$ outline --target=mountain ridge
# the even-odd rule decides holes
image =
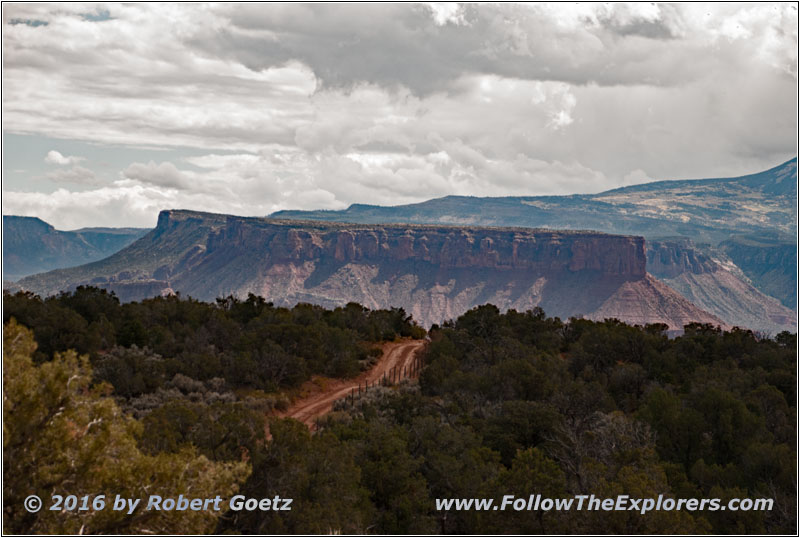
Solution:
[[[692,237],[695,241],[716,244],[728,238],[732,232],[749,233],[756,231],[770,233],[780,232],[786,241],[794,238],[797,218],[795,204],[797,196],[797,159],[793,158],[766,171],[737,177],[687,180],[665,180],[618,188],[594,194],[531,196],[480,197],[452,195],[411,204],[388,206],[352,204],[345,210],[283,210],[272,213],[269,217],[374,223],[395,222],[429,223],[434,218],[441,223],[512,226],[594,230],[610,233],[643,235],[649,239],[673,235]],[[651,195],[644,199],[623,200],[619,196],[647,194],[666,187],[672,190],[655,203]],[[774,189],[769,186],[777,184],[783,186],[776,202]],[[672,192],[676,189],[690,189],[690,192]],[[701,198],[714,197],[716,204]]]
[[[54,269],[67,267],[105,258],[147,233],[148,229],[130,228],[86,228],[70,231],[61,231],[45,221],[36,217],[3,215],[3,266],[4,278],[12,281],[30,275]]]

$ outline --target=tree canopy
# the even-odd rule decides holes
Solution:
[[[709,325],[689,324],[681,336],[670,338],[664,325],[630,326],[616,320],[552,319],[540,310],[501,312],[491,304],[478,307],[430,331],[419,382],[372,389],[355,402],[340,401],[312,435],[299,421],[275,418],[273,410],[286,404],[285,393],[315,374],[348,376],[369,367],[380,339],[425,335],[402,310],[370,311],[357,304],[331,310],[308,305],[280,309],[252,295],[245,301],[229,298],[209,304],[173,297],[122,305],[105,292],[88,288],[46,300],[26,294],[5,295],[5,487],[6,532],[105,532],[358,533],[400,534],[417,533],[581,534],[794,533],[796,529],[796,335],[785,332],[768,339],[742,329],[723,331]],[[292,512],[237,512],[157,519],[114,519],[104,513],[27,515],[20,502],[32,492],[44,497],[55,491],[93,493],[106,487],[135,496],[143,483],[156,490],[175,488],[230,494],[238,487],[246,496],[294,498]],[[770,511],[522,512],[436,511],[436,498],[526,496],[534,492],[555,498],[577,495],[652,497],[772,498],[775,504]],[[177,465],[188,470],[177,477]]]

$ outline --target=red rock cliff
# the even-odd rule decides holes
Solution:
[[[202,300],[254,293],[283,306],[307,301],[331,308],[354,300],[370,308],[402,307],[424,325],[455,318],[474,306],[491,302],[503,310],[512,308],[523,311],[540,305],[548,315],[602,318],[609,315],[634,323],[661,322],[680,329],[684,321],[719,322],[664,287],[652,285],[647,274],[644,238],[591,232],[425,225],[372,225],[270,220],[175,210],[161,212],[156,229],[135,243],[101,262],[42,275],[33,291],[48,293],[84,283],[111,287],[131,301],[160,293],[178,292]]]
[[[206,246],[208,254],[229,249],[262,250],[271,262],[314,260],[324,258],[341,263],[387,263],[410,260],[425,262],[441,268],[482,268],[527,270],[537,272],[594,271],[607,275],[622,276],[634,279],[644,277],[646,261],[643,237],[617,236],[591,232],[568,232],[541,230],[498,228],[474,228],[431,226],[328,224],[228,217],[224,226],[209,235]]]

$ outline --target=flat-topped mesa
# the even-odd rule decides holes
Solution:
[[[236,217],[228,217],[225,225],[209,235],[206,247],[209,254],[219,251],[241,248],[263,250],[269,263],[310,261],[322,258],[341,263],[381,263],[397,261],[415,261],[426,262],[441,268],[469,268],[522,269],[545,273],[564,271],[595,271],[603,274],[637,279],[645,276],[646,257],[643,237],[606,235],[602,233],[501,228],[480,228],[412,225],[368,225],[313,222],[283,221]]]
[[[433,225],[383,224],[379,225],[307,221],[293,221],[211,214],[191,211],[173,210],[161,212],[155,230],[112,256],[93,264],[37,275],[21,282],[26,288],[44,295],[88,283],[116,291],[123,300],[136,300],[174,292],[209,301],[232,294],[241,298],[253,293],[284,307],[304,301],[333,308],[354,301],[370,308],[401,307],[425,326],[455,318],[475,306],[491,302],[503,311],[512,308],[522,312],[539,305],[550,315],[562,317],[581,315],[595,319],[612,316],[631,323],[667,323],[672,329],[680,329],[685,321],[719,322],[647,275],[644,238],[585,231]]]
[[[155,232],[162,234],[166,232],[175,230],[179,225],[203,225],[217,227],[222,226],[226,223],[228,216],[223,214],[219,214],[190,210],[184,210],[174,209],[172,210],[163,210],[159,212]]]

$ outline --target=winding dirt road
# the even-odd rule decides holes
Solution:
[[[413,378],[410,372],[416,354],[426,343],[422,340],[402,340],[402,341],[386,343],[383,347],[383,352],[377,363],[369,370],[355,378],[340,380],[326,380],[322,388],[312,382],[307,386],[313,386],[317,391],[292,403],[287,411],[277,414],[277,416],[294,418],[306,424],[312,431],[315,427],[315,420],[332,410],[334,402],[350,394],[353,389],[362,388],[368,383],[371,385],[379,383],[385,374],[388,378],[393,370],[404,378]],[[402,376],[403,369],[407,370],[406,375]]]

